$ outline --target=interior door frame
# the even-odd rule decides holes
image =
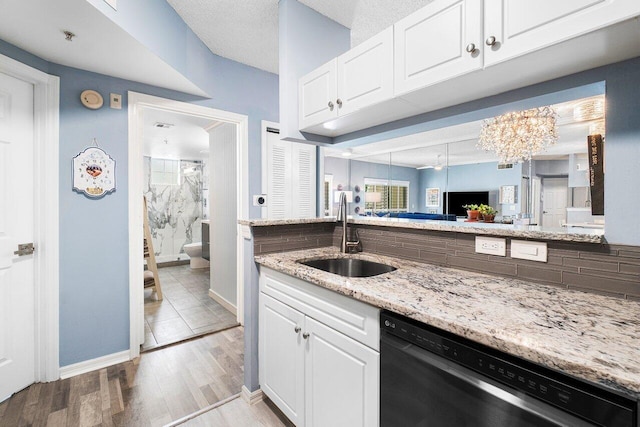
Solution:
[[[248,116],[179,101],[128,91],[128,137],[129,141],[128,158],[129,250],[132,255],[143,253],[143,208],[140,199],[143,193],[143,167],[142,112],[146,109],[152,109],[175,113],[188,114],[237,125],[237,181],[239,190],[236,201],[237,205],[238,219],[249,218],[248,120]],[[140,355],[140,344],[144,341],[143,316],[139,309],[144,303],[144,290],[142,285],[143,256],[129,256],[130,342],[129,355],[132,360]],[[244,240],[241,227],[238,223],[236,241],[237,263],[237,319],[240,324],[244,324]]]
[[[34,86],[34,230],[34,241],[36,248],[36,255],[34,259],[35,303],[35,369],[34,376],[36,383],[59,380],[59,193],[59,117],[60,77],[50,75],[3,55],[0,55],[0,72],[29,83]]]

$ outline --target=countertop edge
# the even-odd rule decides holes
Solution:
[[[560,229],[547,231],[543,230],[527,229],[528,226],[503,225],[517,228],[493,228],[480,223],[475,224],[444,221],[420,220],[400,220],[393,218],[381,218],[375,219],[350,217],[347,223],[357,225],[411,229],[471,234],[517,238],[567,242],[599,244],[607,243],[604,235],[592,230],[588,233],[573,233]],[[237,224],[254,227],[326,223],[336,223],[335,216],[325,218],[304,218],[282,219],[239,219]]]

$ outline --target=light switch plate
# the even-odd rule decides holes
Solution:
[[[539,242],[515,240],[511,240],[511,257],[516,258],[529,260],[543,262],[547,262],[548,257],[547,244],[546,242]]]
[[[110,93],[110,108],[115,109],[122,109],[122,95],[120,94]]]
[[[475,249],[476,253],[480,253],[493,255],[500,256],[506,256],[506,240],[503,238],[495,238],[480,236],[476,236],[475,241]]]

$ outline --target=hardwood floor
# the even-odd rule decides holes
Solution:
[[[208,427],[212,426],[221,427],[295,427],[269,400],[259,402],[251,406],[241,398],[237,398],[229,402],[184,423],[180,426],[193,427]]]
[[[164,296],[163,301],[154,300],[155,296],[150,290],[145,291],[144,311],[145,315],[145,341],[142,347],[143,351],[159,347],[193,337],[232,327],[238,325],[236,316],[209,297],[209,269],[190,269],[189,264],[162,268],[158,270]]]
[[[139,359],[56,382],[35,384],[15,394],[11,398],[0,404],[0,427],[27,426],[158,426],[167,424],[240,392],[243,382],[243,328],[236,327],[228,330],[143,354]]]

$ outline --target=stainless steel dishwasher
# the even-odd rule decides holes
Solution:
[[[409,427],[413,426],[452,427],[591,426],[638,427],[638,402],[621,395],[550,369],[506,354],[393,313],[383,312],[381,316],[381,362],[380,427]]]

